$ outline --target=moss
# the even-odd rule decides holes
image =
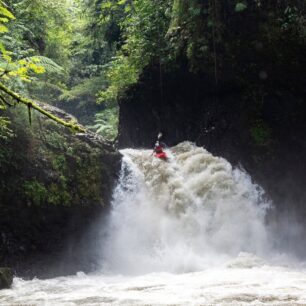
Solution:
[[[45,205],[49,204],[59,206],[57,205],[69,206],[75,204],[79,204],[73,201],[73,197],[72,190],[70,190],[69,185],[73,179],[73,176],[69,172],[67,163],[65,157],[62,155],[57,156],[50,153],[46,161],[52,165],[53,172],[51,171],[52,178],[51,182],[46,181],[45,175],[41,175],[41,182],[36,180],[28,181],[23,184],[23,192],[26,202],[31,204],[38,205]]]
[[[112,188],[112,181],[118,166],[110,164],[114,151],[86,136],[78,137],[68,129],[61,127],[46,119],[38,116],[33,111],[32,126],[29,125],[27,115],[23,107],[18,107],[10,109],[13,130],[16,136],[7,141],[0,138],[0,202],[2,217],[0,221],[0,230],[4,238],[0,243],[0,257],[4,265],[15,267],[18,274],[22,270],[33,275],[37,275],[32,269],[37,267],[38,273],[51,266],[49,259],[62,258],[67,241],[76,241],[79,246],[81,236],[94,217],[101,212],[101,204],[106,203]],[[69,257],[69,267],[71,262]]]
[[[104,165],[103,158],[105,150],[88,144],[75,136],[71,131],[57,125],[50,120],[41,118],[33,113],[32,127],[27,124],[27,113],[21,108],[17,108],[12,111],[11,119],[14,123],[14,132],[16,136],[10,142],[0,146],[0,176],[9,178],[0,182],[0,192],[1,202],[12,201],[19,201],[28,206],[73,206],[96,205],[104,202],[105,192],[110,192],[106,187],[112,165]],[[13,200],[7,193],[8,189],[14,195]]]
[[[72,121],[72,120],[68,122],[57,116],[56,116],[50,112],[47,111],[38,105],[38,104],[31,100],[27,98],[25,98],[14,92],[5,86],[4,84],[0,83],[0,90],[4,92],[13,99],[17,101],[18,103],[22,103],[28,106],[29,112],[28,112],[30,124],[31,124],[31,108],[34,109],[50,119],[56,122],[73,130],[73,131],[80,132],[85,132],[84,128],[77,124],[77,122]]]
[[[60,150],[67,150],[68,147],[66,138],[64,135],[54,131],[51,132],[46,134],[45,135],[46,146],[51,147]]]
[[[86,199],[90,199],[98,203],[101,202],[101,187],[102,175],[104,172],[100,158],[99,154],[93,151],[84,158],[78,161],[78,169],[76,173],[76,181],[78,188],[78,192],[81,198]]]
[[[66,159],[64,155],[55,155],[51,162],[52,162],[52,166],[54,170],[60,171],[62,174],[67,168],[67,164]]]
[[[41,183],[36,180],[26,182],[23,184],[23,188],[24,194],[28,201],[26,202],[30,205],[32,204],[36,205],[40,205],[44,203],[48,197],[48,191],[46,187]]]
[[[70,194],[68,190],[66,190],[66,186],[52,183],[49,190],[48,203],[55,205],[71,206],[73,203],[72,195]]]

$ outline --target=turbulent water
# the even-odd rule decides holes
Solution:
[[[122,151],[124,155],[120,179],[114,192],[113,205],[106,228],[107,234],[101,241],[101,267],[95,274],[86,275],[81,272],[74,276],[56,278],[48,280],[37,280],[27,281],[16,278],[12,289],[0,291],[0,305],[263,305],[306,305],[306,270],[302,263],[275,249],[273,230],[267,224],[266,216],[272,206],[263,198],[263,190],[252,182],[249,176],[243,170],[235,169],[224,159],[215,157],[205,150],[185,141],[168,151],[169,160],[165,162],[152,156],[151,151],[126,149]]]

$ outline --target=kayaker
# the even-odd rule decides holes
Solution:
[[[165,160],[167,160],[167,155],[165,151],[164,152],[165,144],[159,141],[158,140],[155,144],[154,150],[153,152],[155,157]]]
[[[163,151],[163,150],[165,146],[164,144],[158,141],[155,143],[154,152],[155,153],[159,154],[164,152]]]

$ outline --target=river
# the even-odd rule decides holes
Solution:
[[[29,281],[15,278],[12,289],[2,290],[0,296],[0,305],[261,305],[306,305],[306,264],[296,256],[293,249],[288,250],[279,242],[289,226],[280,224],[272,226],[267,217],[273,210],[273,204],[266,199],[261,187],[253,183],[249,175],[242,169],[234,168],[225,159],[214,156],[204,149],[185,141],[168,151],[169,159],[167,163],[152,156],[151,151],[126,149],[121,152],[124,155],[120,178],[113,195],[112,208],[107,224],[101,224],[101,241],[97,244],[100,251],[100,265],[96,272],[87,275],[80,271],[75,275],[44,280],[34,279]]]

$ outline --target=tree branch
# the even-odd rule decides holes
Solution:
[[[22,103],[28,106],[29,109],[32,108],[49,118],[54,121],[75,131],[81,132],[85,133],[85,129],[79,125],[75,123],[71,122],[67,122],[60,118],[48,112],[42,108],[33,101],[29,99],[22,97],[8,88],[0,82],[0,91],[2,91],[6,93],[6,94],[10,96],[18,102]]]

